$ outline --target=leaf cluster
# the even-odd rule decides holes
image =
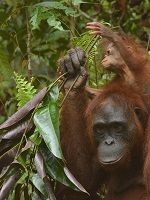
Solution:
[[[17,84],[19,88],[18,92],[24,92],[28,88],[26,101],[23,99],[26,104],[0,126],[0,130],[3,132],[0,143],[1,148],[0,153],[1,170],[3,170],[0,179],[1,188],[0,193],[1,198],[15,199],[17,195],[19,199],[24,193],[24,198],[35,199],[41,196],[45,199],[55,199],[55,195],[52,191],[56,189],[57,181],[76,190],[80,190],[86,192],[85,190],[78,182],[67,168],[65,163],[60,144],[59,119],[59,114],[58,101],[59,93],[58,86],[53,84],[34,95],[35,91],[31,84],[15,73]],[[22,103],[21,94],[19,97],[20,102]],[[6,170],[2,168],[6,166]],[[53,186],[55,181],[55,189]]]

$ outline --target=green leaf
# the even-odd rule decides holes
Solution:
[[[32,182],[35,187],[47,198],[48,196],[48,194],[45,188],[45,185],[42,179],[43,178],[39,178],[41,177],[37,174],[34,174],[32,178]]]
[[[22,173],[22,175],[17,182],[17,184],[22,184],[23,185],[26,181],[27,177],[28,179],[29,174],[27,172],[23,172],[25,173]]]
[[[54,179],[71,188],[75,190],[78,190],[74,184],[69,180],[64,172],[64,165],[60,160],[53,156],[53,155],[47,148],[44,144],[41,144],[40,149],[40,151],[43,157],[45,166],[48,174]]]
[[[77,17],[78,15],[76,11],[70,7],[66,6],[61,2],[44,2],[36,4],[34,8],[31,13],[31,20],[30,20],[32,25],[32,29],[38,29],[40,24],[42,20],[47,20],[48,24],[56,29],[60,31],[64,31],[63,27],[62,27],[60,19],[62,12],[63,12],[68,16],[70,16]],[[60,12],[61,10],[61,14]]]
[[[150,28],[148,27],[144,27],[144,31],[148,34],[146,35],[150,35]]]
[[[63,31],[65,30],[63,28],[60,21],[59,22],[53,14],[52,16],[50,16],[47,20],[48,24],[58,30]]]
[[[39,27],[39,25],[41,20],[39,16],[40,10],[40,8],[36,7],[38,8],[35,8],[32,14],[32,18],[31,16],[30,22],[32,25],[32,30],[40,28]]]
[[[37,191],[33,191],[31,197],[32,200],[37,200],[42,199],[37,193]],[[41,194],[40,193],[40,195],[41,195]]]
[[[50,95],[51,101],[56,102],[58,100],[59,94],[59,89],[57,85],[53,85],[53,82],[49,87],[50,91]]]
[[[78,17],[79,15],[77,12],[70,7],[68,7],[65,9],[65,13],[67,16]]]
[[[50,2],[46,1],[48,2],[44,2],[36,4],[35,6],[39,6],[38,7],[42,6],[52,10],[53,9],[57,10],[60,11],[58,10],[64,11],[66,15],[69,15],[74,17],[78,16],[77,12],[73,9],[70,7],[66,6],[61,2]]]
[[[44,1],[46,2],[39,3],[34,6],[41,6],[49,8],[57,9],[62,10],[64,10],[68,7],[64,6],[61,2],[54,2]]]
[[[47,146],[55,156],[62,159],[63,158],[62,153],[60,146],[60,144],[56,133],[55,130],[54,126],[52,122],[50,110],[50,105],[48,105],[45,107],[40,109],[36,112],[34,116],[34,120],[35,124],[42,136]]]
[[[34,132],[30,137],[31,141],[38,146],[41,142],[42,140],[41,136],[40,135],[40,134],[36,128]]]
[[[59,141],[60,141],[60,133],[59,129],[60,125],[59,120],[59,109],[57,103],[57,102],[59,95],[59,91],[58,86],[53,86],[52,89],[51,88],[49,95],[50,93],[50,97],[51,103],[50,102],[49,107],[51,115],[51,119],[56,133]]]
[[[32,30],[37,29],[38,29],[40,24],[42,20],[45,20],[52,16],[52,13],[54,12],[49,12],[47,8],[41,7],[35,7],[34,11],[33,9],[31,13],[31,17],[30,21],[32,25]]]
[[[34,117],[34,121],[36,126],[43,138],[47,146],[52,153],[57,157],[61,159],[63,159],[63,157],[60,145],[59,130],[59,112],[56,101],[53,100],[57,100],[58,94],[57,95],[58,87],[57,90],[54,86],[51,90],[53,91],[52,93],[53,95],[52,100],[49,100],[48,104],[44,107],[40,109],[35,113]],[[52,90],[55,90],[55,93],[54,91]],[[51,95],[51,92],[50,93]]]
[[[33,152],[34,145],[31,141],[27,141],[26,145],[21,149],[21,152],[17,158],[16,158],[19,163],[27,170],[27,165],[28,167],[31,163],[31,156]]]

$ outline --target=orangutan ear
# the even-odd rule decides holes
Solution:
[[[144,110],[140,108],[136,107],[135,106],[134,111],[135,113],[140,122],[143,126],[143,128],[146,128],[148,119],[148,113]]]
[[[85,90],[86,92],[88,97],[90,98],[88,99],[93,99],[96,95],[101,93],[103,91],[100,89],[91,88],[87,86],[86,85]]]

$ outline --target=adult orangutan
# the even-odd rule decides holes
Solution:
[[[147,51],[143,49],[143,47],[127,37],[122,37],[116,33],[114,32],[109,28],[100,23],[96,22],[91,22],[87,24],[87,28],[94,31],[92,34],[98,34],[106,38],[110,41],[110,43],[107,48],[107,53],[104,58],[102,62],[103,66],[109,70],[113,71],[114,69],[117,74],[116,78],[118,82],[121,81],[129,85],[138,91],[142,94],[144,94],[145,103],[146,103],[149,113],[150,111],[150,58],[148,55]],[[146,153],[145,157],[146,157],[145,161],[144,172],[145,181],[147,188],[148,193],[150,193],[150,185],[149,183],[150,179],[150,175],[149,171],[150,167],[150,118],[149,121],[147,131],[147,140],[146,138],[147,143],[145,151]]]
[[[67,91],[78,74],[80,75],[78,80],[74,86],[73,90],[69,94],[63,105],[61,112],[61,142],[63,151],[66,161],[68,167],[76,178],[85,188],[90,194],[90,196],[79,192],[74,192],[67,189],[62,192],[58,198],[60,199],[73,200],[89,200],[101,199],[95,194],[104,184],[108,192],[105,196],[104,200],[146,200],[147,196],[145,186],[143,182],[144,150],[145,131],[147,124],[147,120],[148,116],[147,111],[141,96],[135,91],[126,85],[119,85],[114,82],[108,85],[91,100],[88,99],[85,87],[87,77],[87,73],[84,67],[85,59],[84,53],[81,49],[78,48],[69,50],[68,54],[59,60],[59,68],[61,73],[68,72],[68,80],[63,88]]]

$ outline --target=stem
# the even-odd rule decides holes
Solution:
[[[95,76],[95,80],[97,88],[98,88],[98,73],[96,61],[96,57],[94,55],[94,62]]]
[[[60,108],[61,108],[67,97],[70,92],[74,86],[78,79],[80,75],[79,73],[78,75],[75,79],[73,83],[67,92],[60,106]]]
[[[61,91],[65,84],[68,79],[69,78],[65,78],[61,83],[59,89]]]
[[[51,86],[50,84],[50,88],[49,86],[48,91],[58,82],[61,78],[68,74],[68,72],[65,72],[65,73],[58,77],[52,84]]]
[[[87,46],[90,48],[87,48],[87,54],[89,54],[93,47],[97,42],[100,38],[99,34],[98,36],[97,34],[96,37],[94,37],[92,41],[91,40],[90,45]]]
[[[81,15],[91,21],[93,21],[93,18],[91,17],[86,13],[80,9],[80,6],[76,6],[72,4],[72,5],[79,13]]]

